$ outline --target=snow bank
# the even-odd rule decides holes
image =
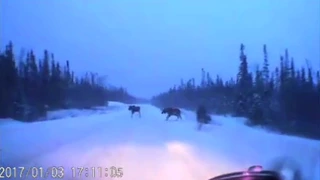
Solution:
[[[49,111],[46,118],[49,120],[53,120],[58,119],[70,117],[87,116],[93,115],[96,114],[103,114],[108,112],[109,111],[115,111],[120,110],[125,107],[125,104],[118,102],[114,102],[110,101],[112,102],[108,102],[108,106],[103,106],[93,107],[89,109],[66,109],[53,111]]]

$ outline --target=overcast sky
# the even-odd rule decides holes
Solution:
[[[108,75],[109,84],[125,86],[132,94],[142,97],[149,97],[167,89],[173,85],[179,83],[181,78],[188,79],[193,77],[200,78],[202,66],[214,76],[218,74],[225,78],[234,76],[238,68],[240,42],[245,44],[249,62],[252,68],[263,61],[262,47],[264,43],[268,45],[271,66],[277,65],[280,54],[288,47],[291,56],[295,58],[298,65],[303,65],[307,58],[315,68],[320,68],[320,0],[314,0],[2,0],[0,12],[0,44],[2,48],[9,40],[12,40],[18,53],[21,47],[34,49],[40,59],[45,48],[54,53],[57,60],[70,60],[72,68],[76,72],[94,71],[102,75]]]

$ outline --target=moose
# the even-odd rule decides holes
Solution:
[[[177,108],[167,107],[169,108],[165,108],[162,110],[162,114],[167,114],[166,121],[168,121],[168,120],[171,116],[175,116],[178,118],[175,120],[182,119],[181,116],[181,110]]]
[[[206,108],[202,105],[200,105],[197,110],[196,113],[197,120],[198,124],[198,130],[200,130],[202,128],[203,124],[209,124],[211,121],[212,120],[210,115],[207,112]]]
[[[140,118],[141,118],[141,110],[140,106],[130,105],[128,108],[129,111],[131,111],[131,118],[132,118],[134,113],[137,112],[138,113]]]

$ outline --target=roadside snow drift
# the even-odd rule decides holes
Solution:
[[[206,125],[202,131],[197,131],[193,112],[183,111],[182,120],[177,121],[173,117],[167,122],[159,109],[149,105],[141,105],[141,119],[136,114],[132,119],[126,105],[117,103],[110,103],[110,106],[117,106],[114,110],[101,113],[91,113],[84,116],[64,118],[57,120],[26,124],[9,121],[0,124],[0,146],[1,150],[0,165],[12,171],[14,167],[25,167],[26,171],[15,174],[1,174],[0,168],[0,175],[15,177],[21,176],[22,179],[45,179],[39,176],[56,177],[63,174],[63,179],[113,179],[117,175],[126,180],[138,179],[143,180],[206,180],[214,176],[233,171],[243,170],[252,165],[258,164],[268,167],[273,159],[280,157],[290,157],[299,163],[303,167],[305,179],[320,179],[320,142],[301,138],[285,136],[270,133],[263,130],[246,127],[239,119],[227,117],[213,116],[214,120],[221,125]],[[28,167],[42,167],[45,171],[51,166],[62,167],[64,172],[55,169],[49,173],[40,173],[39,169],[33,168],[33,173],[27,172]]]

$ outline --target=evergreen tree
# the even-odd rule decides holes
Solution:
[[[280,56],[280,61],[279,66],[274,69],[274,71],[270,72],[268,54],[266,45],[263,46],[263,68],[256,67],[255,72],[249,72],[248,67],[247,57],[244,51],[246,47],[241,43],[240,50],[240,57],[239,70],[235,80],[232,78],[225,82],[218,74],[213,82],[210,75],[202,69],[201,80],[199,85],[195,84],[194,79],[188,81],[185,86],[183,82],[178,88],[170,88],[168,91],[153,97],[152,103],[159,107],[176,106],[195,110],[199,104],[205,104],[211,113],[222,114],[230,114],[236,116],[242,116],[248,118],[251,125],[264,125],[268,127],[276,128],[282,132],[320,139],[320,132],[316,125],[320,123],[320,73],[318,69],[315,74],[314,71],[307,62],[307,67],[296,68],[293,58],[289,56],[289,51],[285,49],[284,56]],[[189,98],[189,101],[184,100]]]
[[[131,103],[137,100],[122,88],[107,89],[103,84],[99,84],[97,80],[98,75],[93,73],[88,74],[84,77],[76,77],[70,69],[70,64],[68,60],[65,66],[61,66],[60,61],[56,61],[51,53],[51,57],[46,49],[42,60],[37,61],[35,54],[32,50],[28,52],[25,59],[21,54],[17,66],[13,50],[13,46],[11,42],[6,46],[5,51],[0,51],[0,97],[0,118],[13,118],[28,122],[35,121],[39,118],[45,117],[48,110],[52,110],[66,108],[89,108],[93,106],[97,106],[104,105],[109,100],[127,102]]]

